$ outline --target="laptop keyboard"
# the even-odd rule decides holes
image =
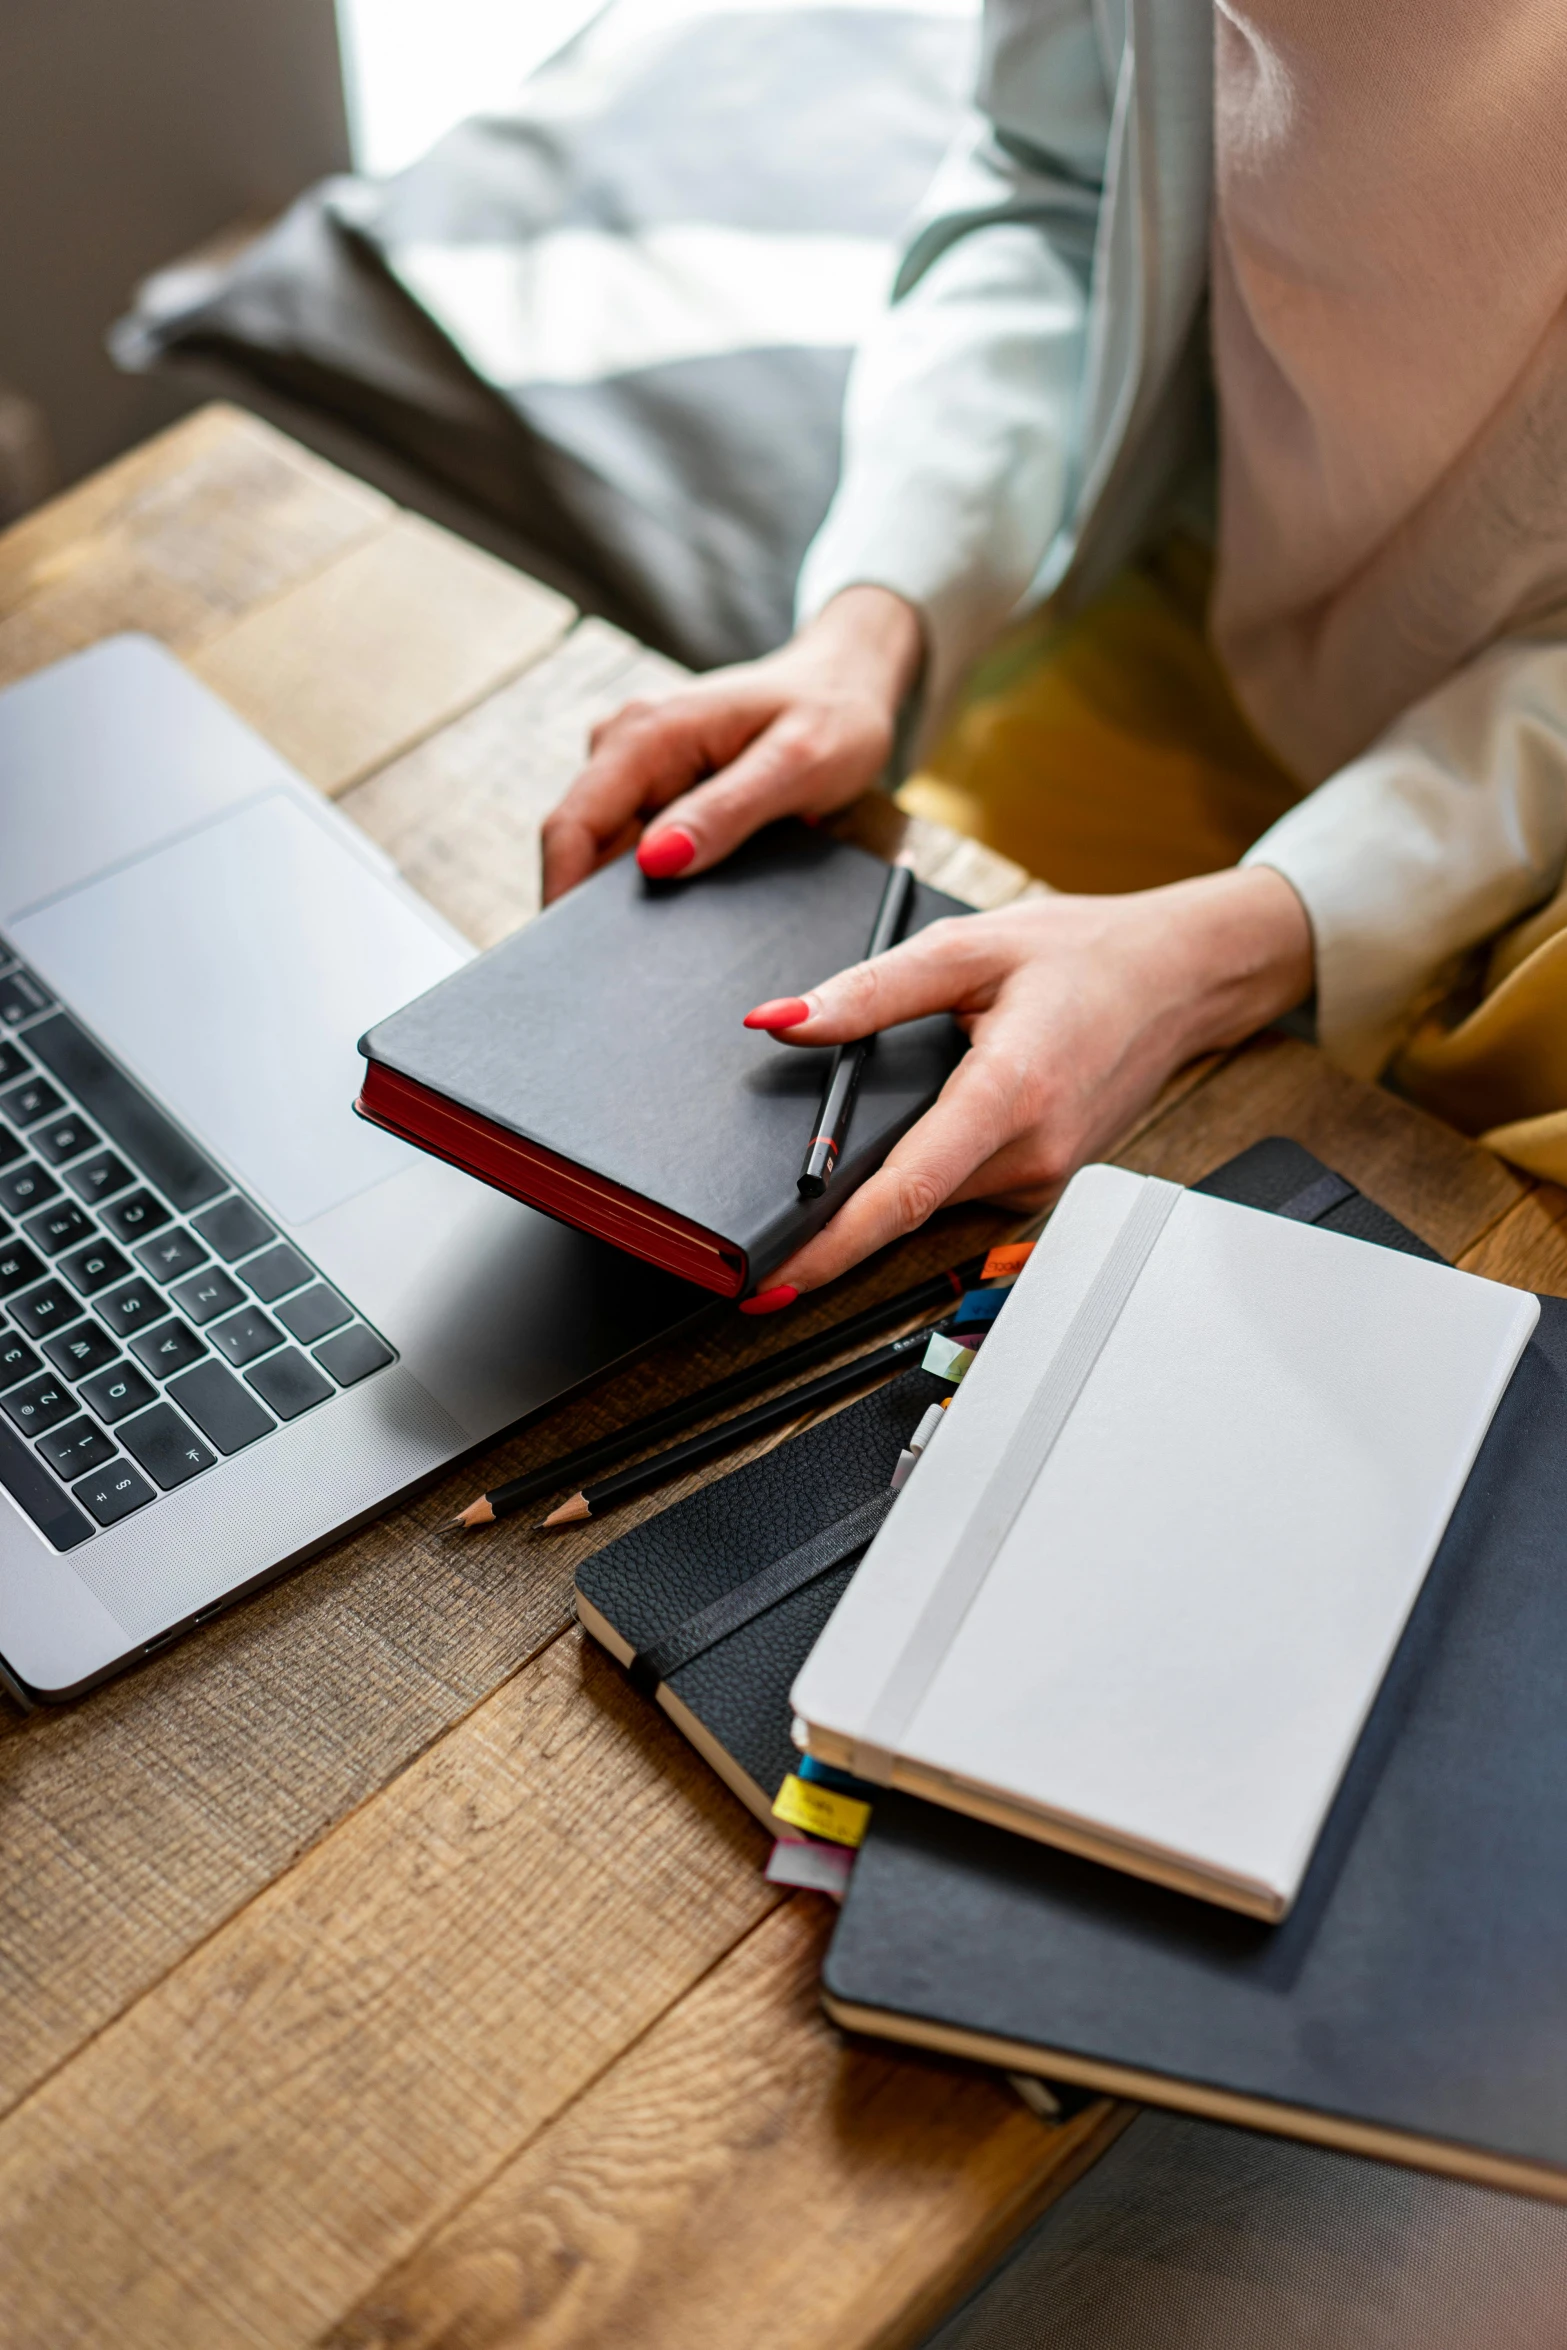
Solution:
[[[0,942],[0,1483],[56,1550],[69,1551],[393,1362],[395,1352],[63,1008]]]

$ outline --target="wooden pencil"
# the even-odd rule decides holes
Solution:
[[[690,1396],[505,1483],[471,1502],[454,1522],[454,1528],[474,1528],[504,1518],[551,1493],[586,1481],[638,1450],[681,1435],[698,1420],[725,1409],[833,1353],[906,1319],[954,1304],[981,1275],[985,1258],[979,1255],[878,1302],[754,1364],[723,1377]]]
[[[804,1411],[851,1391],[858,1385],[918,1360],[931,1339],[931,1329],[922,1327],[763,1403],[577,1492],[541,1521],[546,1528],[584,1521],[797,1416]]]

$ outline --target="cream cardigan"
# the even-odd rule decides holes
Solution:
[[[801,574],[802,618],[850,583],[874,580],[908,597],[926,619],[928,705],[938,713],[973,657],[1017,611],[1050,596],[1074,605],[1107,581],[1159,516],[1193,457],[1202,412],[1213,187],[1213,0],[986,0],[977,108],[916,222],[888,311],[858,357],[848,396],[842,485]],[[1261,729],[1314,789],[1247,854],[1289,878],[1312,920],[1320,1038],[1343,1066],[1374,1075],[1462,954],[1551,894],[1567,861],[1567,632],[1534,579],[1489,613],[1479,592],[1470,649],[1440,646],[1399,667],[1350,598],[1341,669],[1321,680],[1325,725],[1293,724],[1273,639],[1248,637],[1250,577],[1238,559],[1239,605],[1220,570],[1216,633]],[[1236,301],[1236,245],[1220,222],[1221,295]],[[1249,12],[1239,0],[1225,11],[1226,40]]]

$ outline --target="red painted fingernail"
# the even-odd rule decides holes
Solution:
[[[696,846],[690,835],[678,827],[669,827],[643,839],[637,850],[637,862],[642,873],[649,878],[661,879],[674,877],[688,866],[696,853]]]
[[[755,1316],[773,1313],[792,1304],[799,1295],[797,1288],[789,1284],[781,1284],[762,1291],[740,1302],[738,1310],[743,1314]]]
[[[790,1028],[803,1022],[810,1016],[810,1007],[804,999],[795,997],[769,1000],[755,1007],[746,1015],[743,1023],[748,1029],[774,1031]]]

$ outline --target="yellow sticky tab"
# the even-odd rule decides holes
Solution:
[[[1022,1270],[1033,1250],[1034,1242],[1001,1245],[991,1249],[986,1256],[982,1270],[981,1280],[989,1280],[1015,1277]]]
[[[785,1824],[840,1845],[857,1848],[864,1836],[871,1812],[870,1804],[819,1784],[806,1781],[792,1773],[784,1779],[773,1806],[773,1816]]]

